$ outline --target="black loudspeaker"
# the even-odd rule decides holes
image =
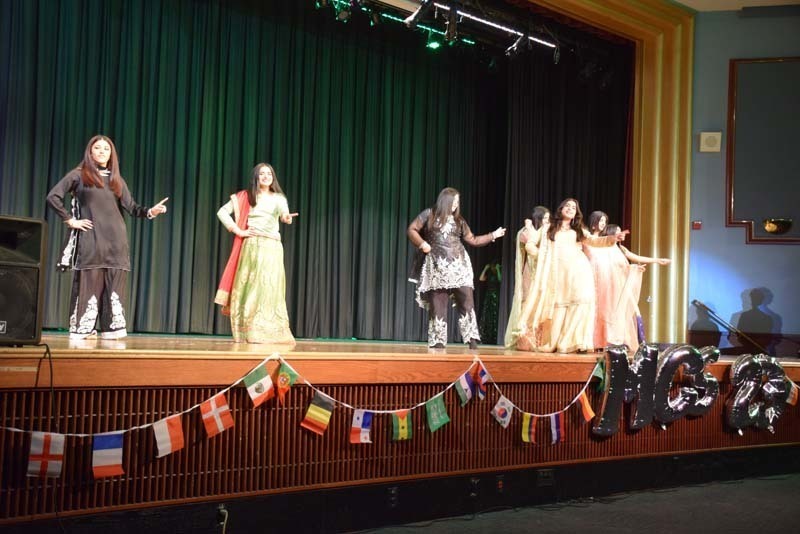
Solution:
[[[46,256],[46,223],[42,220],[29,218],[0,216],[0,345],[15,345],[38,344],[41,339],[44,285],[44,264]]]

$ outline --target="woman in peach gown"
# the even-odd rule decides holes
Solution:
[[[594,333],[594,347],[601,350],[609,345],[627,345],[630,350],[636,350],[644,339],[643,324],[638,306],[645,264],[654,264],[667,265],[671,260],[663,258],[654,258],[639,256],[632,253],[622,245],[604,248],[584,247],[584,251],[591,264],[595,286],[596,298]],[[592,225],[590,216],[590,226],[598,236],[608,235],[613,236],[619,235],[621,229],[615,225],[606,225],[606,218],[604,213],[603,220],[596,225]]]
[[[595,247],[610,247],[623,239],[626,233],[606,237],[593,236],[583,227],[581,211],[577,200],[569,198],[562,202],[554,215],[554,221],[542,238],[539,248],[539,257],[532,291],[520,320],[520,329],[527,333],[529,329],[535,343],[534,350],[540,352],[557,352],[561,353],[584,352],[593,349],[593,332],[595,312],[595,290],[591,267],[588,259],[582,250],[583,245]]]

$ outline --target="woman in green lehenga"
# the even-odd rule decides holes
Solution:
[[[236,193],[217,213],[218,218],[229,231],[235,234],[233,247],[214,301],[223,306],[222,313],[230,316],[234,341],[253,343],[295,343],[294,338],[290,329],[285,297],[285,275],[283,261],[283,251],[279,230],[279,221],[290,225],[296,213],[289,213],[287,200],[279,184],[274,170],[269,164],[261,163],[253,168],[250,189]]]

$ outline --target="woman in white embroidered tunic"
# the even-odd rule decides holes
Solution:
[[[259,163],[252,171],[250,188],[234,195],[217,213],[218,218],[227,229],[235,234],[232,252],[214,301],[223,306],[222,313],[230,315],[233,338],[237,342],[260,343],[295,343],[290,327],[285,298],[285,275],[283,261],[283,250],[279,229],[279,221],[290,225],[296,213],[289,213],[287,200],[279,184],[274,169],[269,164]]]
[[[97,332],[105,339],[118,339],[127,336],[127,325],[125,314],[126,298],[125,294],[127,273],[131,268],[126,226],[122,214],[122,208],[132,216],[152,218],[168,210],[162,202],[148,209],[137,204],[120,174],[117,153],[113,143],[108,137],[96,135],[87,144],[82,162],[55,185],[47,195],[47,202],[78,237],[73,269],[74,274],[70,303],[69,335],[71,339],[83,339],[96,336]],[[80,217],[74,217],[63,205],[68,192],[77,201]]]
[[[550,212],[546,207],[536,206],[533,210],[531,219],[526,219],[525,226],[517,233],[515,268],[515,283],[511,309],[505,335],[504,344],[506,348],[515,348],[519,350],[531,351],[534,347],[534,343],[530,336],[532,330],[529,326],[526,330],[527,334],[522,334],[519,325],[520,317],[529,297],[535,276],[540,240],[542,234],[548,231],[550,219]]]
[[[475,236],[460,213],[460,197],[458,191],[452,188],[445,188],[440,193],[434,207],[424,210],[412,221],[407,230],[408,237],[421,254],[416,259],[410,280],[417,285],[416,300],[420,306],[429,310],[428,345],[433,348],[445,348],[447,341],[447,324],[446,319],[449,296],[453,296],[459,312],[459,328],[463,342],[474,350],[480,340],[480,336],[474,310],[473,291],[474,275],[470,259],[461,241],[476,247],[484,246],[505,235],[505,229],[501,227],[489,234]]]
[[[565,353],[592,350],[595,309],[595,293],[594,280],[589,262],[582,249],[583,244],[598,247],[609,247],[624,239],[627,232],[621,232],[615,236],[599,237],[591,236],[582,225],[582,215],[577,200],[569,198],[561,203],[547,232],[542,238],[539,249],[539,258],[532,293],[527,302],[520,321],[520,330],[526,332],[531,329],[536,351]]]

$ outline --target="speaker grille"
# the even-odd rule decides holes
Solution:
[[[0,265],[0,343],[10,340],[37,340],[37,310],[39,274],[39,268]]]

